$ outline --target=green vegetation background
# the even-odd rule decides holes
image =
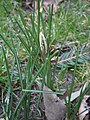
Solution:
[[[12,5],[12,0],[0,0],[0,26],[1,26],[5,23],[6,19],[6,15],[8,14],[6,14],[4,6],[5,6],[10,12],[13,6]]]

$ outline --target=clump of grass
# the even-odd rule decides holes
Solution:
[[[76,115],[78,111],[81,101],[83,97],[87,92],[90,87],[90,85],[88,85],[88,87],[85,91],[81,91],[80,97],[79,98],[77,104],[73,104],[73,108],[70,100],[71,96],[71,95],[75,86],[75,79],[78,69],[78,62],[80,50],[80,46],[82,42],[86,42],[86,39],[89,40],[88,28],[89,16],[82,12],[87,8],[83,5],[84,6],[80,7],[81,4],[77,2],[78,6],[76,7],[75,6],[75,10],[69,9],[69,5],[71,5],[71,3],[65,5],[65,10],[61,5],[60,9],[53,19],[52,13],[53,5],[52,7],[49,11],[48,21],[46,22],[43,17],[43,13],[40,12],[40,0],[38,0],[38,10],[37,21],[35,21],[35,13],[31,14],[28,17],[29,23],[25,21],[25,16],[22,11],[18,11],[18,17],[16,16],[9,15],[10,27],[8,27],[8,31],[5,31],[0,34],[0,36],[4,43],[2,45],[3,57],[5,61],[5,66],[7,73],[8,78],[7,79],[8,83],[6,100],[6,104],[4,107],[4,113],[5,113],[4,117],[10,119],[14,120],[13,119],[17,120],[18,119],[21,108],[24,108],[24,119],[28,120],[29,119],[29,115],[31,103],[31,92],[38,92],[39,94],[37,98],[37,103],[36,107],[37,109],[40,101],[42,90],[44,85],[46,85],[57,92],[56,94],[61,94],[57,90],[57,86],[55,90],[54,83],[55,79],[54,77],[57,67],[57,63],[54,65],[51,64],[51,58],[57,54],[55,51],[52,55],[50,49],[51,45],[59,42],[63,45],[65,40],[66,41],[74,41],[78,40],[79,41],[77,46],[75,46],[76,48],[76,53],[75,51],[76,58],[74,61],[75,64],[71,65],[73,69],[73,78],[72,83],[70,87],[68,87],[68,96],[69,98],[67,102],[66,100],[67,112],[67,117],[68,119],[72,119],[76,118]],[[43,54],[43,52],[40,47],[39,40],[39,35],[41,31],[43,32],[46,39],[47,46],[48,50],[46,54]],[[66,62],[62,70],[62,67],[60,70],[60,78],[62,74],[62,78],[59,80],[63,79],[62,71],[66,70],[65,73],[70,69]],[[35,90],[33,90],[33,86],[37,83],[37,79],[39,80],[38,81],[41,85],[41,91]],[[12,109],[12,105],[13,103],[14,97],[16,98],[18,102],[14,109]],[[17,95],[14,91],[19,90],[21,94],[21,95],[18,101],[18,99]],[[21,59],[26,58],[24,63],[24,67],[22,64],[23,60]],[[15,84],[15,86],[12,84],[17,83],[18,83],[19,80],[19,87]],[[85,19],[85,26],[83,26],[83,22]],[[66,58],[67,54],[65,55],[64,53],[64,58]],[[52,67],[54,71],[53,75],[52,73]],[[83,30],[84,27],[88,29]],[[61,52],[62,47],[61,45],[60,52]],[[8,58],[9,53],[10,54],[10,58]],[[6,9],[7,14],[8,14],[8,10]],[[88,76],[87,80],[90,76]],[[82,15],[83,13],[84,17]],[[21,55],[22,53],[23,57]],[[86,34],[81,34],[84,33]],[[7,53],[8,50],[8,55]],[[12,60],[12,65],[11,63]],[[80,65],[79,68],[80,70]],[[15,72],[16,69],[16,74]],[[74,111],[73,113],[71,112]]]

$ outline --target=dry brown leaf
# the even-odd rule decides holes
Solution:
[[[71,102],[78,98],[80,95],[82,89],[84,91],[90,82],[86,82],[83,87],[82,87],[77,91],[72,93],[71,96],[71,101],[70,99]],[[68,100],[68,97],[65,99]]]
[[[43,2],[44,6],[44,9],[47,11],[48,6],[51,5],[49,6],[53,5],[53,8],[54,12],[57,12],[58,6],[57,0],[44,0],[44,4]]]
[[[66,113],[66,107],[63,102],[63,101],[59,99],[59,96],[58,98],[56,94],[48,94],[44,93],[43,95],[45,108],[45,114],[48,120],[64,120]],[[53,91],[48,88],[49,87],[44,86],[43,90],[46,91],[51,92]]]
[[[0,120],[6,120],[4,118],[0,118]],[[7,116],[6,119],[7,120],[8,120]]]
[[[89,120],[89,116],[88,113],[89,115],[90,103],[90,95],[85,95],[81,103],[81,105],[79,109],[79,120]],[[88,102],[88,100],[89,100],[89,101]]]
[[[58,7],[58,3],[57,0],[44,0],[42,5],[42,0],[40,3],[40,11],[41,13],[44,7],[44,9],[45,10],[46,12],[49,5],[51,7],[53,4],[53,8],[54,12],[57,12]],[[35,0],[35,9],[37,12],[38,8],[38,4],[37,0]]]
[[[43,33],[41,31],[39,37],[40,47],[41,49],[44,54],[48,53],[47,52],[47,45],[46,40]]]

